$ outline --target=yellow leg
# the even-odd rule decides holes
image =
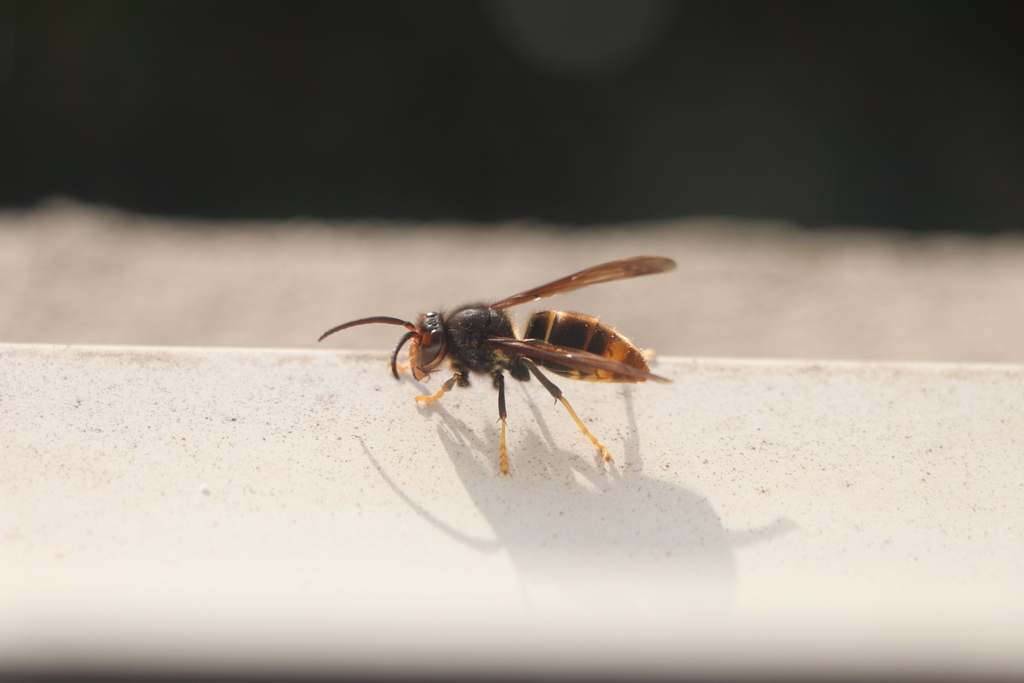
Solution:
[[[608,450],[586,427],[577,415],[571,406],[564,397],[560,396],[556,399],[563,404],[571,416],[583,433],[599,450],[603,456],[603,461],[607,462],[612,460],[611,454]]]
[[[566,399],[562,395],[561,390],[555,385],[542,373],[532,361],[524,360],[529,370],[557,401],[562,403],[585,436],[598,448],[603,457],[603,461],[607,462],[612,460],[611,454],[608,450],[586,427],[582,422]]]
[[[396,367],[399,372],[404,372],[410,368],[410,365],[405,363],[398,363],[397,362]]]
[[[504,416],[500,417],[501,427],[501,434],[499,450],[499,463],[501,474],[510,474],[507,455],[505,435],[506,435],[506,421]]]
[[[425,396],[419,395],[415,397],[415,400],[422,405],[429,404],[436,401],[453,388],[455,384],[461,376],[460,374],[456,373],[448,380],[444,384],[436,393],[430,396]]]

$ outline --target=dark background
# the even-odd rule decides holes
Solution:
[[[789,219],[808,226],[848,224],[933,230],[1002,230],[1024,228],[1024,4],[1015,2],[758,2],[674,3],[657,0],[562,0],[283,2],[77,2],[0,0],[0,207],[29,206],[56,194],[153,213],[230,217],[288,217],[504,220],[522,217],[571,224],[717,215]]]

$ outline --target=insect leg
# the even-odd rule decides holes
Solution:
[[[585,436],[598,448],[603,457],[603,461],[612,461],[611,455],[607,448],[592,434],[582,422],[566,399],[563,396],[561,390],[544,375],[531,360],[524,358],[524,361],[529,368],[531,372],[556,400],[562,403]]]
[[[499,371],[493,375],[495,388],[498,390],[498,402],[499,420],[501,423],[501,434],[499,450],[499,463],[500,469],[503,474],[509,474],[509,467],[506,446],[506,406],[505,401],[504,378],[503,374]]]
[[[454,387],[454,386],[462,377],[460,373],[455,373],[450,379],[446,381],[436,393],[430,396],[416,395],[415,400],[421,404],[429,404],[435,402]]]

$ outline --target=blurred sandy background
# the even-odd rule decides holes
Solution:
[[[644,253],[668,255],[680,264],[675,273],[596,287],[520,309],[518,317],[549,306],[597,315],[645,347],[671,355],[1024,362],[1024,6],[1019,3],[691,3],[668,0],[487,0],[483,2],[135,2],[0,2],[0,342],[315,347],[319,334],[338,323],[372,314],[412,318],[424,310],[511,295],[603,261]],[[391,349],[400,331],[373,325],[332,337],[322,347]]]
[[[59,200],[29,210],[0,212],[0,341],[48,343],[315,347],[318,334],[338,323],[372,314],[414,319],[417,312],[478,300],[496,300],[606,260],[644,253],[668,255],[680,265],[672,274],[598,286],[519,309],[520,321],[531,310],[550,307],[596,314],[641,344],[668,355],[948,361],[1024,362],[1024,236],[913,235],[899,232],[842,228],[808,231],[789,224],[711,218],[576,229],[525,223],[492,226],[446,223],[417,224],[319,221],[243,222],[165,219]],[[399,335],[393,327],[370,326],[336,335],[324,347],[390,349]]]

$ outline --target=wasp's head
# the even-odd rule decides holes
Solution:
[[[423,379],[440,366],[447,354],[447,337],[442,314],[438,312],[429,312],[420,316],[415,332],[404,336],[395,351],[395,357],[399,349],[407,338],[411,339],[409,350],[410,360],[410,367],[414,376],[418,380]],[[397,371],[393,363],[393,368],[397,377]]]

